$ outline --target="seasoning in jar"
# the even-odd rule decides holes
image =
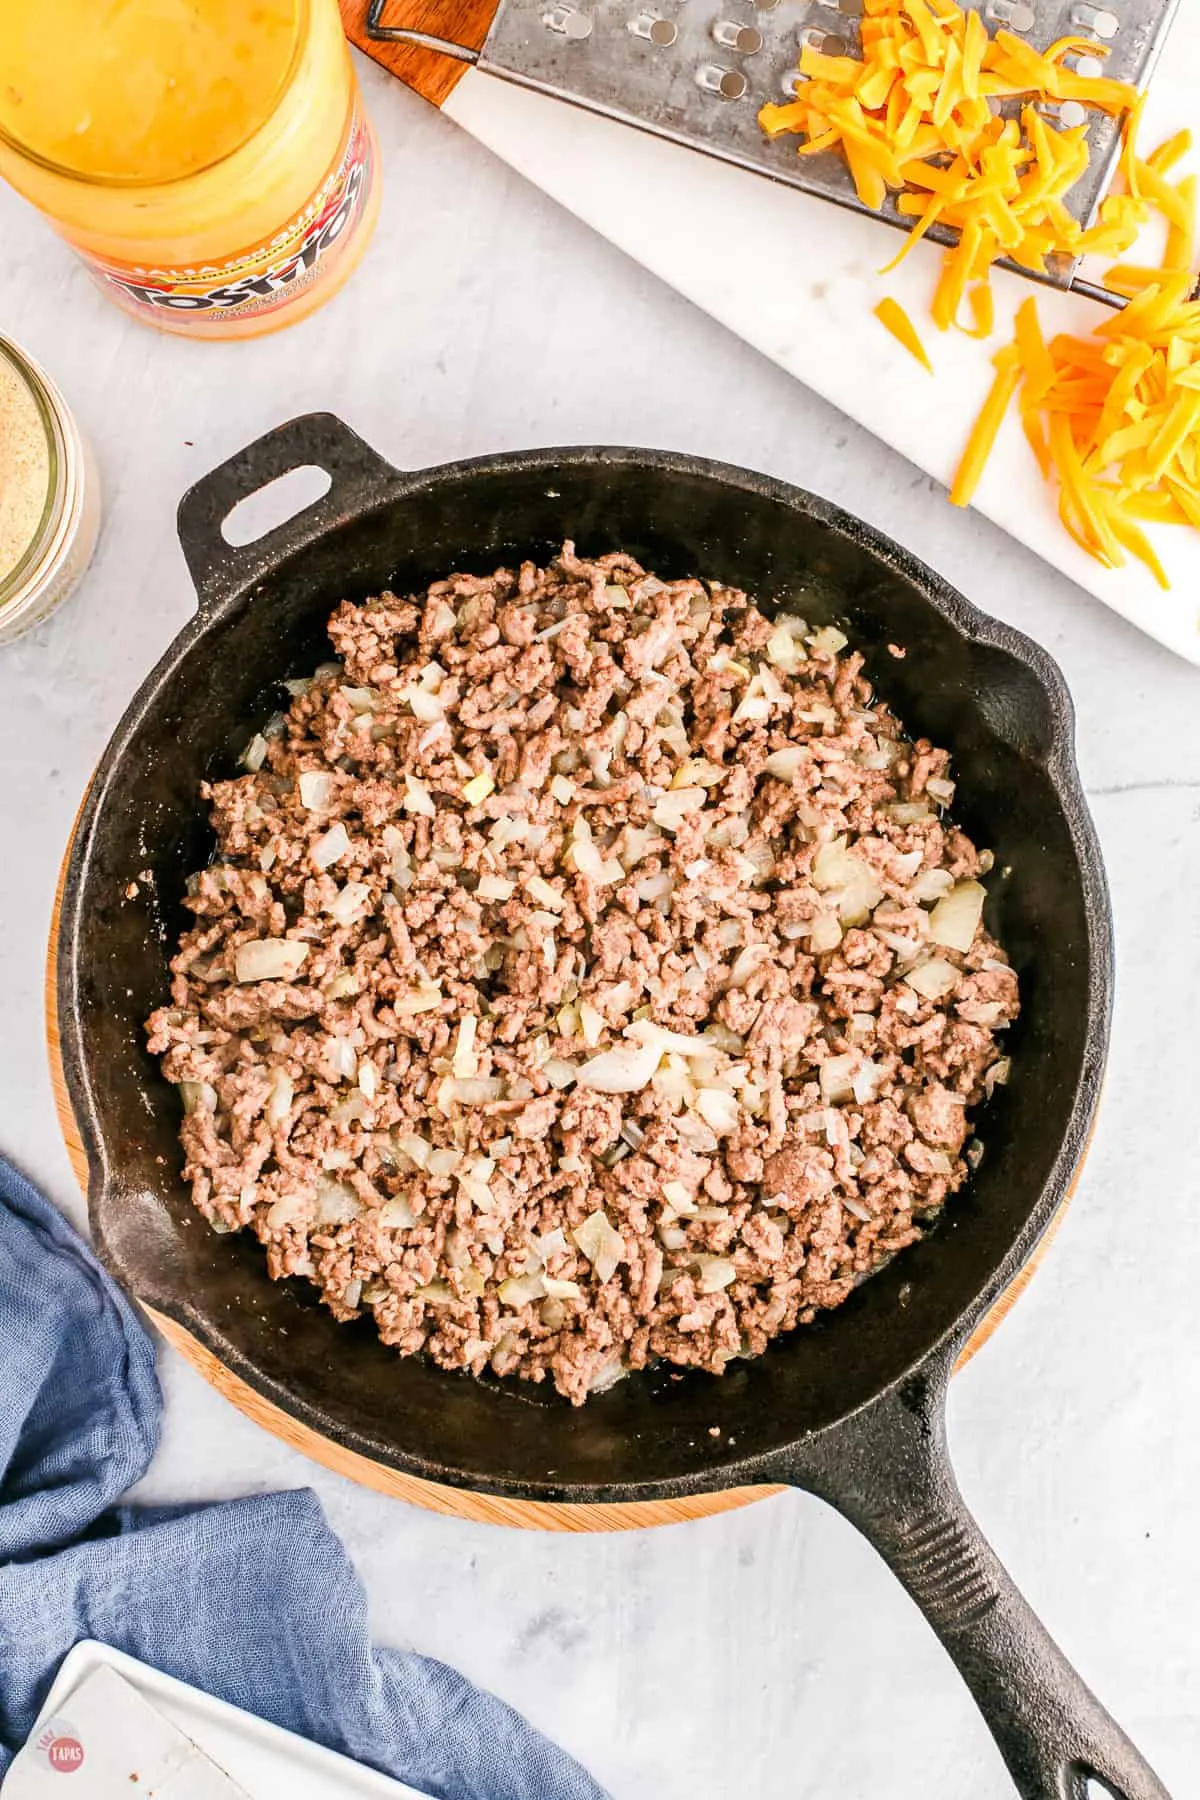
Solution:
[[[51,456],[43,417],[31,388],[12,362],[0,355],[0,586],[6,582],[25,558],[39,532],[51,499]]]
[[[244,337],[273,329],[306,315],[341,286],[366,248],[379,204],[378,154],[371,127],[363,111],[336,0],[164,0],[135,4],[74,0],[0,0],[0,175],[41,209],[82,258],[105,292],[130,314],[169,330],[198,337]]]
[[[87,447],[60,393],[46,375],[12,343],[0,337],[0,644],[6,643],[48,615],[71,592],[89,564],[98,534],[100,511],[98,481]]]

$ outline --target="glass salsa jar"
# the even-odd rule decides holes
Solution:
[[[0,174],[39,209],[81,256],[105,292],[133,316],[185,335],[214,338],[244,337],[271,330],[306,315],[341,287],[364,251],[379,207],[378,153],[371,127],[363,111],[336,0],[146,0],[134,5],[97,4],[97,0],[3,0],[0,9]]]

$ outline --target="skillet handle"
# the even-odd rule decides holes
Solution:
[[[399,472],[334,414],[312,413],[289,420],[248,445],[196,482],[183,496],[177,514],[178,533],[202,613],[261,577],[280,556],[303,546],[317,534],[345,521],[363,505],[394,490]],[[332,486],[321,498],[249,544],[234,547],[222,534],[223,524],[238,504],[280,477],[305,466],[315,466],[329,474]]]
[[[1089,1779],[1100,1781],[1114,1800],[1170,1800],[1167,1789],[1063,1655],[1000,1563],[963,1501],[949,1460],[946,1425],[948,1362],[931,1374],[929,1370],[873,1403],[805,1456],[796,1479],[847,1517],[877,1549],[921,1609],[967,1683],[1001,1751],[1022,1800],[1088,1800]]]

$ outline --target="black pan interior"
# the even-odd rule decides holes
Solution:
[[[648,1495],[754,1477],[757,1458],[856,1409],[977,1312],[1037,1235],[1071,1171],[1062,1154],[1081,1082],[1100,1053],[1096,995],[1104,984],[1103,890],[1070,763],[1070,707],[1053,666],[1023,640],[982,619],[928,573],[818,501],[737,471],[633,453],[561,453],[502,459],[402,479],[390,498],[290,556],[253,592],[232,596],[173,648],[142,691],[102,764],[73,858],[59,968],[68,1078],[93,1159],[93,1225],[112,1267],[134,1292],[175,1315],[257,1388],[331,1437],[386,1462],[443,1480],[546,1497]],[[549,557],[567,535],[589,554],[624,546],[661,574],[714,576],[822,622],[836,619],[867,654],[869,674],[909,727],[953,749],[962,823],[997,856],[989,920],[1020,970],[1025,1013],[1013,1035],[1014,1079],[985,1110],[983,1165],[936,1232],[862,1287],[844,1308],[719,1379],[655,1372],[630,1379],[578,1411],[525,1384],[480,1384],[395,1355],[379,1345],[367,1323],[339,1328],[303,1282],[272,1284],[250,1236],[217,1238],[190,1208],[179,1176],[178,1100],[145,1051],[142,1021],[166,993],[168,942],[179,926],[185,880],[211,853],[196,786],[205,772],[228,773],[248,737],[278,705],[280,678],[307,672],[328,653],[322,622],[339,599],[420,586],[452,569],[488,570],[502,560]]]

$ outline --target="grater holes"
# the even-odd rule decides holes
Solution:
[[[1092,4],[1090,0],[1083,0],[1072,9],[1071,22],[1085,29],[1098,39],[1107,41],[1116,36],[1120,26],[1120,21],[1116,14],[1105,6]]]
[[[542,22],[547,28],[556,32],[573,41],[583,41],[590,37],[593,29],[591,18],[575,8],[563,5],[549,8],[542,16]]]
[[[713,23],[711,34],[717,44],[738,54],[751,55],[761,50],[763,43],[762,33],[755,27],[742,25],[732,20],[724,19]]]
[[[1016,32],[1028,32],[1036,22],[1036,8],[1026,0],[991,0],[986,10],[986,16],[995,22],[1006,26]]]
[[[819,26],[811,26],[800,32],[798,41],[802,47],[807,47],[831,56],[846,55],[848,47],[845,39]]]
[[[677,41],[678,29],[674,23],[653,12],[643,12],[638,14],[628,22],[627,29],[630,34],[646,41],[657,48],[666,48],[671,46]]]
[[[701,65],[695,74],[695,82],[701,88],[725,100],[738,100],[746,94],[748,85],[746,77],[738,71],[725,69],[713,64]]]

